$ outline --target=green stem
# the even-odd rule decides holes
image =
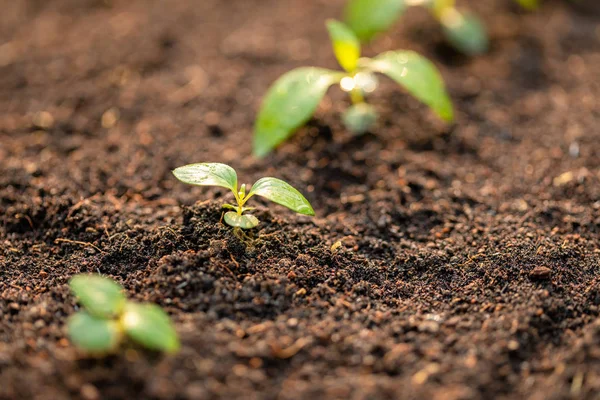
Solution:
[[[365,101],[364,97],[360,89],[359,89],[356,88],[351,91],[350,92],[350,97],[353,104],[357,104],[364,103]]]

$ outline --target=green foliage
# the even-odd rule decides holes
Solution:
[[[82,275],[75,276],[71,279],[70,284],[71,289],[76,296],[89,313],[97,317],[109,318],[118,315],[122,310],[125,304],[126,299],[121,286],[109,279],[104,278],[98,275]]]
[[[406,8],[405,0],[350,0],[347,4],[344,13],[344,19],[346,23],[354,32],[361,41],[369,41],[376,35],[389,29],[403,13]]]
[[[486,52],[489,46],[487,33],[483,24],[479,18],[472,14],[468,13],[462,14],[453,8],[449,8],[443,13],[440,19],[445,35],[449,43],[455,48],[464,54],[471,56],[482,54]]]
[[[384,74],[390,77],[415,97],[433,109],[438,115],[442,119],[449,122],[453,120],[453,110],[451,101],[447,95],[443,80],[439,72],[432,63],[425,58],[412,51],[391,51],[382,54],[376,57],[369,62],[368,67],[373,70]]]
[[[312,207],[306,198],[297,190],[287,183],[279,179],[268,177],[259,179],[246,194],[245,184],[237,189],[237,175],[232,168],[224,164],[208,163],[192,164],[177,168],[173,172],[177,178],[188,184],[223,186],[210,183],[216,181],[215,177],[209,176],[213,173],[222,176],[222,172],[225,168],[231,172],[230,176],[235,176],[236,186],[230,188],[238,205],[224,204],[223,208],[235,210],[226,213],[224,219],[227,224],[236,228],[249,229],[256,227],[259,223],[258,219],[252,215],[243,213],[253,208],[245,207],[246,202],[254,195],[263,197],[271,201],[284,206],[298,213],[311,216],[315,215]]]
[[[300,192],[287,183],[279,179],[270,177],[266,177],[258,180],[252,187],[248,195],[248,196],[257,195],[265,198],[271,201],[289,208],[294,211],[301,214],[310,216],[314,215],[314,210],[310,204]]]
[[[121,320],[122,327],[126,334],[137,342],[150,349],[172,353],[177,351],[180,345],[177,335],[168,315],[158,306],[154,304],[139,304],[130,302],[125,307]]]
[[[118,323],[114,320],[95,317],[84,311],[75,314],[70,317],[67,324],[68,332],[72,342],[78,347],[83,349],[91,353],[105,353],[114,350],[120,342],[122,337],[122,332]]]
[[[348,72],[352,72],[356,69],[361,52],[361,48],[359,40],[353,32],[347,26],[340,22],[335,20],[327,20],[327,26],[335,55],[341,67],[345,69]]]
[[[290,71],[279,78],[269,90],[264,98],[263,103],[255,124],[254,147],[255,156],[263,157],[291,136],[295,130],[306,123],[314,113],[329,87],[340,80],[343,75],[338,72],[320,68],[300,68]]]
[[[202,163],[198,164],[187,165],[185,168],[178,168],[173,171],[174,175],[183,182],[188,184],[202,186],[220,186],[234,191],[237,190],[237,175],[234,169],[225,164],[219,163]]]
[[[127,301],[123,293],[122,287],[110,279],[96,275],[81,274],[72,278],[70,282],[71,289],[85,309],[71,316],[67,324],[67,330],[72,342],[78,347],[90,353],[106,353],[116,349],[125,335],[150,349],[168,352],[176,352],[179,347],[179,340],[175,330],[167,314],[155,304],[139,304]]]
[[[424,6],[428,8],[433,16],[439,21],[443,28],[444,33],[449,43],[458,50],[468,55],[478,55],[488,50],[488,37],[483,23],[475,16],[468,13],[462,14],[455,7],[455,0],[412,0],[408,2],[404,0],[349,0],[345,9],[345,21],[361,41],[369,41],[377,34],[388,30],[403,13],[408,3],[414,6]],[[536,4],[539,0],[515,0],[522,3]]]
[[[254,154],[259,157],[263,157],[291,136],[296,130],[310,119],[329,87],[335,83],[339,83],[342,89],[348,92],[354,105],[365,103],[365,96],[376,88],[377,82],[372,72],[384,73],[406,88],[409,93],[429,106],[444,120],[450,122],[453,117],[452,106],[440,74],[432,63],[412,52],[396,52],[383,54],[372,59],[360,59],[360,50],[359,41],[345,25],[337,21],[329,20],[327,24],[336,57],[346,72],[339,72],[318,68],[298,68],[287,73],[277,80],[267,93],[257,119],[254,132]],[[353,133],[363,133],[375,123],[376,113],[366,107],[356,107],[344,115],[344,122]]]

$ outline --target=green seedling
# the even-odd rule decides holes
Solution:
[[[468,12],[462,12],[456,9],[454,0],[349,0],[345,9],[345,21],[361,41],[369,41],[376,35],[389,29],[400,17],[405,11],[408,6],[421,6],[426,7],[441,25],[447,40],[454,47],[461,52],[468,55],[478,55],[488,50],[488,37],[483,23],[474,15]],[[523,2],[531,2],[535,0],[519,0]]]
[[[314,67],[303,67],[295,69],[285,74],[274,83],[266,95],[255,124],[253,147],[256,156],[263,157],[294,134],[296,130],[310,119],[330,86],[337,84],[349,94],[353,105],[344,113],[343,120],[349,130],[356,134],[364,133],[373,125],[377,117],[375,110],[365,102],[365,95],[374,91],[377,86],[376,73],[387,75],[413,96],[431,108],[439,117],[448,122],[453,121],[453,108],[440,73],[430,61],[414,52],[405,50],[385,52],[373,58],[361,58],[361,48],[359,40],[353,32],[343,23],[329,19],[327,26],[335,55],[344,72]]]
[[[123,288],[112,280],[95,274],[81,274],[73,277],[69,284],[71,289],[84,309],[71,316],[67,324],[68,334],[75,345],[85,351],[95,354],[103,354],[116,350],[126,336],[151,350],[162,351],[170,353],[176,352],[180,346],[178,337],[168,315],[158,305],[147,303],[136,303],[127,300],[123,292]]]
[[[314,210],[306,198],[297,190],[287,183],[279,179],[270,177],[261,178],[253,184],[250,190],[246,193],[246,185],[242,184],[238,189],[238,181],[236,171],[228,165],[217,163],[200,163],[183,166],[175,169],[172,173],[181,181],[188,184],[202,186],[218,186],[231,190],[236,201],[236,205],[224,204],[222,208],[233,210],[225,213],[224,220],[227,224],[235,228],[250,229],[259,225],[259,221],[254,215],[244,213],[255,208],[246,206],[246,202],[254,195],[263,197],[273,202],[284,206],[300,214],[314,216]]]

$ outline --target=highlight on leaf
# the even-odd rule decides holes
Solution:
[[[345,69],[347,72],[351,72],[355,71],[361,52],[360,42],[356,36],[347,26],[340,22],[332,19],[327,21],[327,27],[333,47],[334,53],[341,67]]]
[[[416,98],[431,108],[439,117],[448,122],[452,122],[454,118],[452,103],[448,95],[441,75],[435,66],[427,59],[412,51],[392,51],[381,54],[376,57],[368,64],[368,68],[374,71],[382,73],[388,76],[404,88]]]

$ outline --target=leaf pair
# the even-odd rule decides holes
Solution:
[[[146,303],[142,304],[127,301],[121,286],[109,279],[96,275],[81,274],[72,278],[70,282],[70,288],[85,309],[71,316],[67,324],[69,336],[75,345],[91,353],[105,353],[115,350],[125,335],[146,347],[153,350],[169,352],[176,352],[179,348],[179,340],[175,330],[167,314],[158,306]]]
[[[267,92],[255,124],[253,148],[256,156],[263,157],[294,134],[296,130],[310,119],[330,86],[348,79],[354,81],[361,73],[381,73],[387,75],[413,96],[428,106],[442,119],[449,122],[453,120],[453,109],[441,75],[435,66],[427,59],[412,51],[394,51],[381,54],[372,59],[360,59],[360,42],[354,33],[341,22],[330,20],[327,25],[336,58],[346,72],[340,72],[322,68],[306,67],[293,70],[280,77]],[[358,87],[349,90],[359,98],[354,103],[361,103],[363,94]]]
[[[418,1],[412,0],[410,5],[422,5],[428,7],[442,25],[447,40],[458,50],[468,55],[476,55],[485,52],[488,46],[487,34],[483,25],[477,17],[469,13],[459,13],[454,7],[454,0],[426,0]],[[369,41],[378,34],[389,30],[405,11],[408,2],[404,0],[349,0],[345,9],[345,21],[361,41]],[[523,2],[532,2],[536,0],[516,0]]]
[[[172,173],[181,181],[188,184],[202,186],[219,186],[232,190],[238,206],[223,205],[227,208],[232,208],[236,211],[230,211],[225,214],[225,222],[231,226],[247,229],[256,227],[259,223],[258,219],[252,215],[242,213],[249,209],[243,206],[254,195],[260,196],[290,209],[300,214],[314,216],[314,210],[308,201],[299,191],[280,179],[269,177],[262,178],[255,182],[248,193],[245,193],[245,184],[238,191],[238,181],[236,171],[228,165],[219,163],[197,163],[176,168]]]

